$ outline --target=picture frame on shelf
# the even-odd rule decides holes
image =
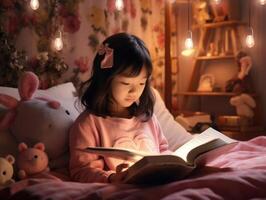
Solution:
[[[202,75],[201,75],[198,88],[197,91],[202,92],[212,92],[213,90],[213,89],[215,82],[215,78],[213,74],[204,74]]]

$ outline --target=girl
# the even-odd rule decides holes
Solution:
[[[127,172],[120,172],[124,166],[122,160],[110,158],[103,158],[94,154],[86,153],[82,152],[76,149],[83,149],[89,146],[119,147],[145,151],[153,153],[162,153],[168,149],[168,145],[157,120],[153,114],[154,98],[151,91],[150,84],[150,79],[152,72],[152,65],[149,52],[145,46],[144,42],[135,36],[125,33],[120,33],[111,36],[105,40],[98,50],[93,63],[92,76],[81,88],[81,103],[85,106],[85,111],[78,117],[70,131],[70,174],[73,180],[83,182],[122,182]]]

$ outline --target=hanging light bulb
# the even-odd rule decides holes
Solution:
[[[123,0],[116,0],[115,2],[115,6],[117,10],[121,11],[124,7],[124,3]]]
[[[266,4],[266,0],[260,0],[260,4],[263,5],[265,5]]]
[[[253,34],[253,30],[250,26],[250,29],[251,33],[246,36],[246,44],[248,48],[252,48],[255,44],[254,35]]]
[[[193,44],[192,33],[190,30],[188,33],[188,36],[185,41],[185,49],[180,53],[184,56],[190,56],[194,53],[195,49],[193,48],[194,46]]]
[[[188,0],[188,4],[187,9],[188,7],[187,13],[188,11],[187,17],[188,15],[187,24],[188,32],[188,36],[185,41],[185,49],[180,53],[184,56],[190,56],[194,53],[195,49],[192,47],[194,47],[193,42],[192,35],[192,31],[189,29],[190,25],[190,0]]]
[[[220,4],[222,0],[213,0],[215,4]]]
[[[39,7],[39,1],[37,0],[31,0],[30,2],[30,6],[33,10],[37,10]]]
[[[250,32],[249,33],[246,37],[246,41],[245,41],[248,48],[252,48],[255,44],[253,30],[251,26],[251,0],[249,0],[249,10],[248,23]]]
[[[53,40],[53,45],[55,49],[55,50],[59,51],[63,49],[63,45],[62,34],[60,30],[59,33],[59,37],[56,37],[54,41]]]
[[[193,47],[192,33],[190,30],[189,33],[188,38],[186,38],[185,43],[185,48],[188,49],[192,49]]]

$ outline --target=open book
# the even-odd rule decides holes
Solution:
[[[211,128],[209,128],[200,134],[196,135],[190,140],[181,146],[176,150],[170,154],[155,154],[122,148],[91,147],[81,150],[90,153],[94,153],[104,157],[112,157],[127,160],[133,161],[135,163],[128,168],[128,174],[124,182],[126,183],[145,184],[154,184],[170,182],[170,181],[182,179],[186,176],[196,168],[196,158],[200,159],[199,155],[207,152],[222,146],[228,144],[232,143],[236,141]]]

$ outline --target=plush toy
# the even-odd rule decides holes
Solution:
[[[250,95],[243,93],[243,94],[233,97],[230,100],[230,104],[236,107],[236,111],[237,115],[241,117],[252,118],[254,115],[254,111],[252,110],[256,107],[256,103],[255,101]]]
[[[0,103],[9,109],[5,114],[0,121],[0,128],[10,128],[11,132],[18,143],[24,142],[32,146],[40,141],[45,145],[47,153],[50,159],[49,163],[51,168],[58,168],[63,167],[67,164],[68,146],[68,131],[73,122],[73,120],[68,111],[62,107],[58,101],[48,99],[39,97],[34,97],[34,92],[38,89],[39,81],[38,77],[33,72],[26,72],[21,77],[19,81],[18,88],[19,94],[22,99],[18,100],[10,96],[4,94],[0,94]]]
[[[12,178],[13,176],[13,165],[15,161],[15,158],[11,155],[7,155],[5,158],[1,157],[0,158],[0,188],[7,186],[12,183],[15,182]]]
[[[252,61],[250,56],[243,52],[239,52],[237,56],[238,70],[238,74],[234,77],[231,79],[227,81],[225,89],[227,93],[228,92],[243,93],[251,92],[250,85],[248,77],[249,72],[252,66]]]
[[[33,148],[28,148],[28,146],[24,143],[20,143],[18,147],[19,153],[17,159],[17,165],[19,170],[18,175],[19,179],[24,179],[33,176],[37,175],[44,172],[48,172],[49,171],[48,162],[48,157],[46,153],[45,152],[45,147],[43,143],[39,143],[35,144]]]

